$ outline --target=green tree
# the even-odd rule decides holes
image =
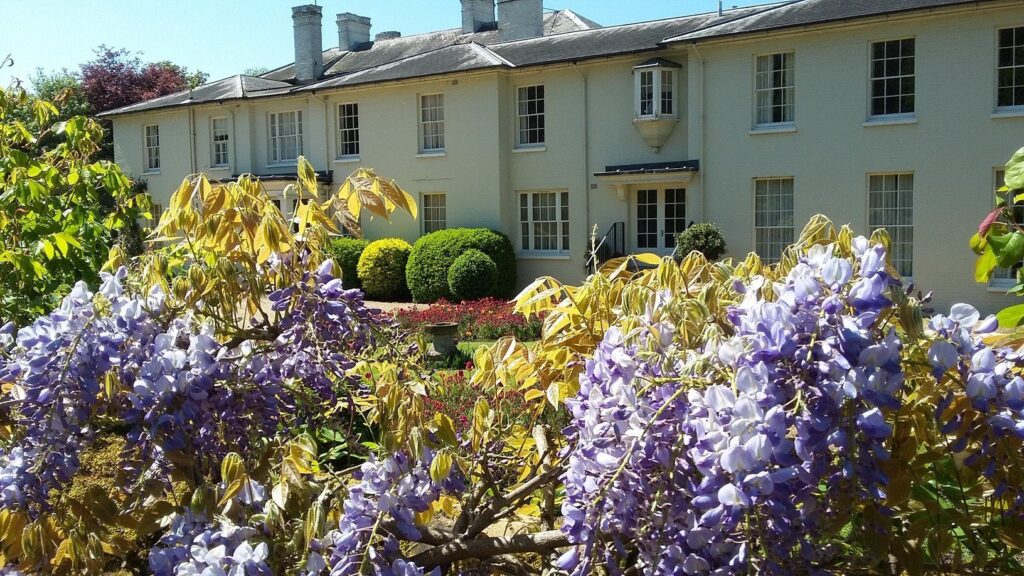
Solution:
[[[53,123],[62,116],[60,109],[46,100],[31,97],[25,90],[16,87],[0,91],[0,325],[12,320],[20,324],[54,307],[78,280],[94,282],[112,244],[133,221],[148,214],[151,202],[146,194],[133,190],[131,181],[113,163],[94,160],[105,134],[98,123],[80,115]],[[20,111],[31,110],[31,122],[23,121]]]
[[[48,72],[38,67],[36,71],[30,78],[33,90],[33,95],[37,98],[53,103],[59,110],[59,119],[68,119],[74,116],[87,116],[93,113],[77,75],[66,68],[56,71]]]

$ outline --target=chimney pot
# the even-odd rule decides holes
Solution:
[[[314,80],[320,77],[323,69],[322,20],[322,8],[314,4],[292,7],[293,21],[295,61],[294,67],[295,77],[298,82],[304,82]]]
[[[495,22],[495,0],[462,0],[462,32],[465,34],[479,32],[485,29],[493,29]]]
[[[351,51],[356,50],[362,45],[370,42],[371,19],[367,17],[345,12],[337,15],[337,23],[339,39],[339,48],[342,50],[347,50]]]
[[[512,41],[543,36],[543,0],[497,0],[498,29],[502,41]]]

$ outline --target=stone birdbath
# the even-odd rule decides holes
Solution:
[[[458,333],[458,323],[439,323],[437,324],[429,324],[424,327],[424,332],[432,337],[432,343],[428,352],[428,356],[434,358],[443,358],[447,357],[456,351],[456,337]]]

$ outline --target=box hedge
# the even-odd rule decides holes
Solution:
[[[493,294],[497,276],[497,266],[491,258],[477,249],[470,249],[458,257],[449,269],[448,274],[448,283],[450,291],[457,300],[462,301],[478,300]]]
[[[358,275],[367,299],[387,301],[408,301],[409,291],[405,279],[405,271],[412,247],[405,239],[388,238],[371,242],[362,253],[358,265]]]
[[[341,268],[343,284],[347,289],[362,289],[362,284],[358,277],[358,262],[365,248],[371,243],[367,240],[347,237],[341,237],[333,240],[330,247],[331,256],[335,263]]]
[[[448,229],[427,234],[416,241],[407,265],[406,276],[414,301],[429,303],[444,298],[451,300],[455,298],[448,285],[448,271],[457,258],[470,249],[480,250],[494,261],[497,269],[497,276],[492,296],[505,299],[513,297],[516,289],[516,263],[513,245],[506,235],[488,229],[478,228],[474,229]]]

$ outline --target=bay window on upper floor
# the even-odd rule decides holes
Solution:
[[[303,120],[301,111],[271,113],[268,118],[269,154],[268,160],[270,164],[290,164],[296,162],[299,156],[303,155]]]
[[[674,118],[678,116],[677,90],[677,83],[679,64],[660,58],[656,58],[634,67],[635,95],[635,117],[639,120],[649,120],[665,117]]]

